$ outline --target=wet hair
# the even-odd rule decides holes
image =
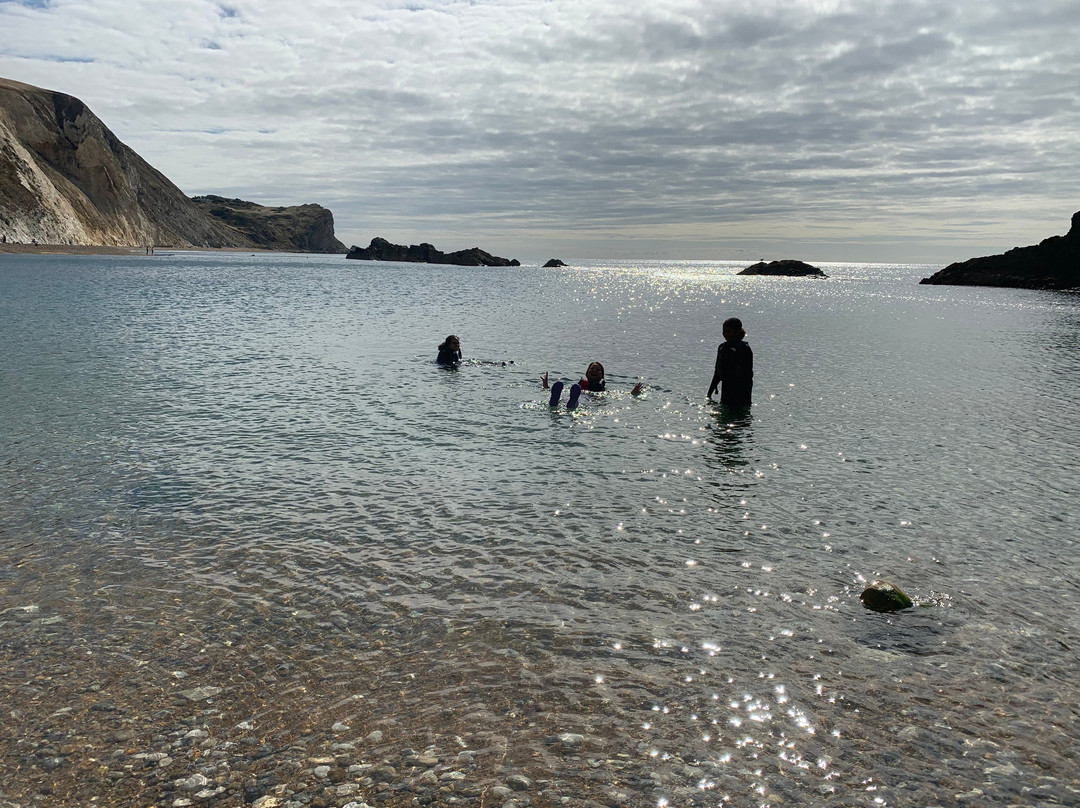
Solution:
[[[740,339],[745,338],[746,332],[739,318],[728,318],[723,324],[723,331],[735,331]]]
[[[457,336],[453,335],[448,335],[442,344],[438,346],[438,350],[448,350],[452,341],[460,344],[460,341]]]
[[[595,361],[588,364],[584,378],[588,383],[588,389],[594,391],[601,392],[606,389],[606,381],[604,368],[601,362]],[[589,370],[594,367],[598,368],[600,372],[600,378],[594,382],[589,379]]]

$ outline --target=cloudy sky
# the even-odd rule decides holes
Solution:
[[[366,245],[377,234],[396,242],[430,241],[444,251],[474,246],[521,259],[613,257],[945,262],[999,251],[1065,232],[1080,203],[1080,0],[338,0],[0,0],[0,76],[68,93],[83,99],[117,135],[189,194],[216,193],[274,205],[318,202],[333,210],[340,240]]]

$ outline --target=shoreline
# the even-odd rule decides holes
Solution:
[[[19,243],[0,243],[0,255],[10,254],[41,255],[144,255],[149,257],[145,247],[97,245],[40,244],[36,245]],[[209,252],[232,253],[276,253],[280,251],[254,247],[179,247],[157,246],[155,250],[172,253],[179,252]]]

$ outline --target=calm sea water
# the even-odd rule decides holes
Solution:
[[[1076,494],[1080,487],[1080,297],[1028,291],[918,286],[934,266],[822,265],[830,279],[737,278],[731,262],[598,262],[567,269],[473,269],[344,261],[341,257],[190,254],[148,257],[0,257],[0,641],[13,624],[2,615],[30,605],[63,619],[73,640],[156,661],[153,634],[98,631],[118,610],[163,615],[205,637],[251,637],[259,648],[285,642],[310,665],[345,658],[366,671],[390,654],[411,695],[379,709],[451,731],[481,719],[506,737],[508,753],[544,768],[544,732],[578,732],[603,748],[596,760],[633,760],[649,778],[626,786],[642,804],[1030,805],[1080,803],[1080,536]],[[733,420],[705,399],[723,319],[741,316],[757,361],[752,417]],[[606,364],[610,390],[573,413],[548,408],[539,375],[576,379],[593,359]],[[864,611],[857,595],[874,578],[889,578],[916,599],[920,608],[888,616]],[[456,371],[434,365],[437,343],[457,333],[467,361]],[[648,385],[640,399],[627,394],[637,379]]]

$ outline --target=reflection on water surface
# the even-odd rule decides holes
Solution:
[[[169,260],[33,258],[0,265],[4,383],[0,392],[0,685],[21,726],[0,740],[11,800],[128,799],[138,804],[273,797],[304,804],[760,805],[1069,804],[1076,801],[1077,709],[1076,408],[1071,406],[1079,317],[1074,298],[1025,292],[918,287],[925,267],[829,267],[830,281],[735,278],[729,265],[635,263],[559,271],[373,266],[357,269],[326,257],[189,256]],[[754,408],[734,414],[704,400],[723,318],[741,316],[757,360]],[[573,377],[600,357],[613,389],[571,413],[548,408],[539,375]],[[862,610],[857,595],[876,576],[897,580],[921,607],[888,616]],[[448,333],[460,334],[467,362],[454,373],[433,366],[434,347]],[[639,376],[649,385],[640,399],[626,393]]]

